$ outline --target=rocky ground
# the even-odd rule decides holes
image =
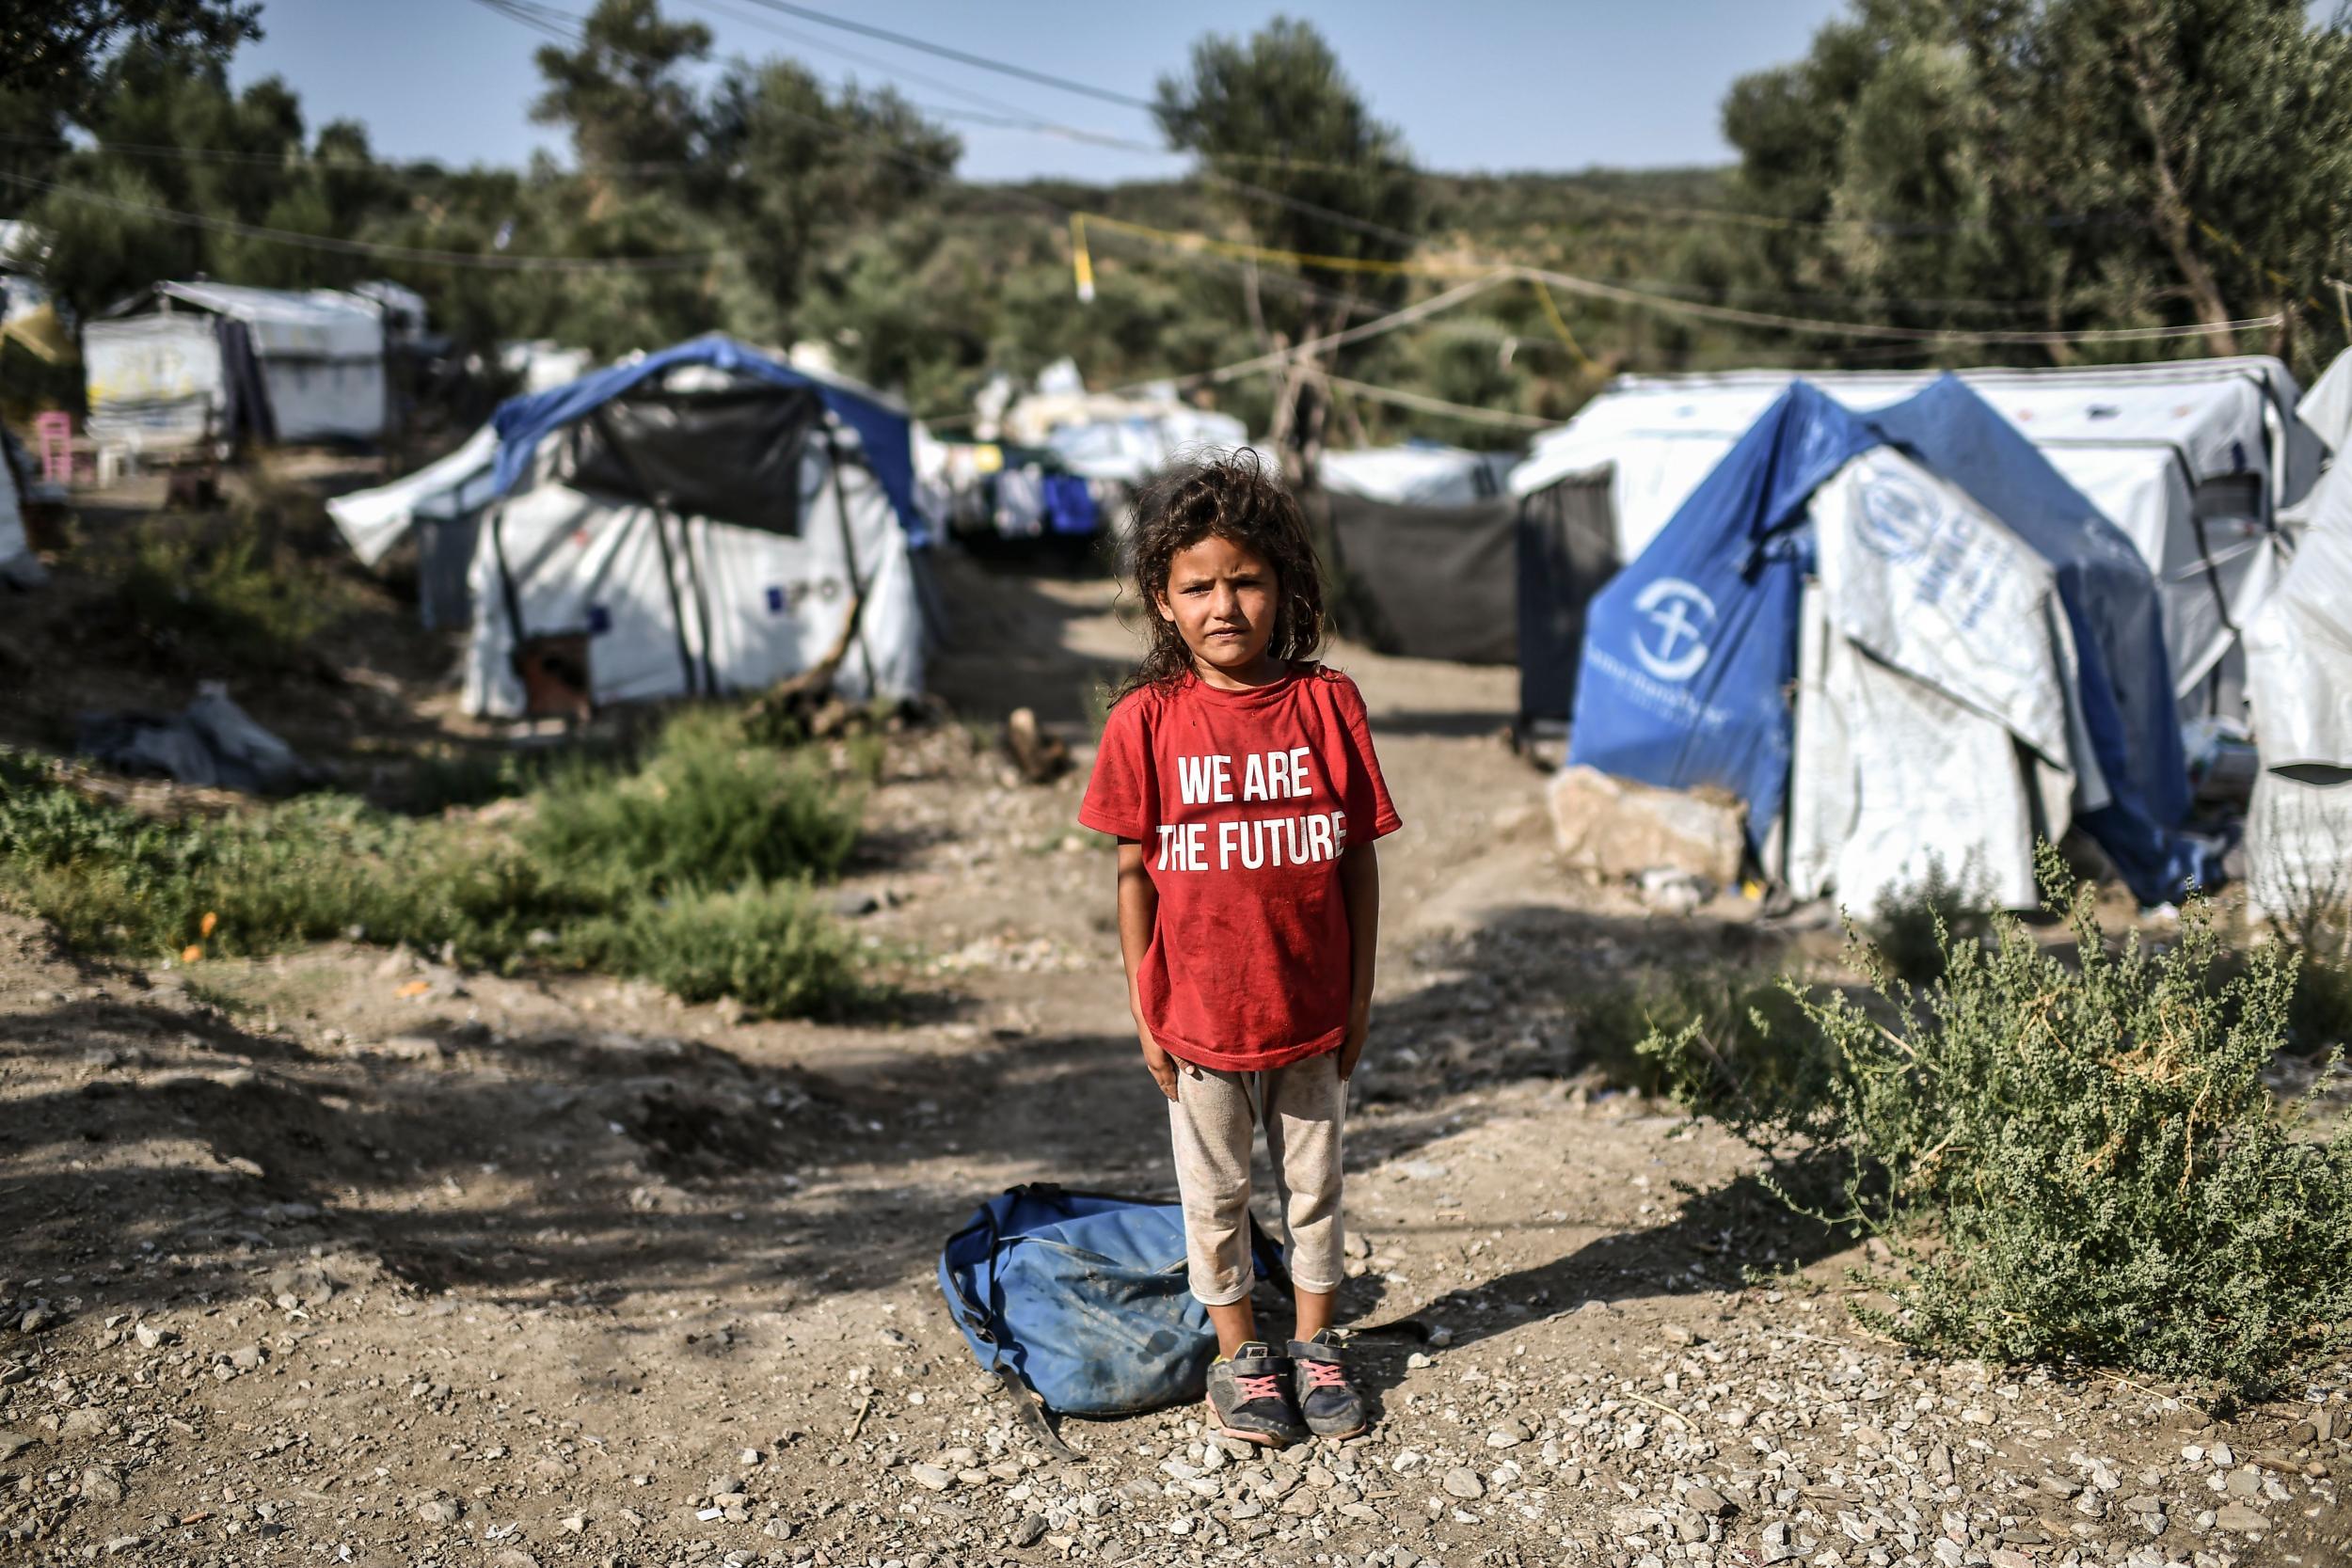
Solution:
[[[1579,992],[1640,961],[1826,963],[1834,937],[1775,927],[1735,895],[1671,917],[1552,863],[1535,771],[1494,738],[1514,705],[1511,675],[1343,653],[1367,692],[1406,833],[1388,842],[1381,1013],[1349,1136],[1352,1320],[1427,1329],[1358,1346],[1384,1414],[1369,1437],[1268,1455],[1204,1439],[1194,1411],[1062,1426],[1081,1463],[1043,1452],[977,1370],[939,1306],[937,1247],[982,1197],[1020,1180],[1168,1192],[1165,1125],[1123,1015],[1105,850],[1070,825],[1080,783],[1021,786],[981,737],[951,724],[898,743],[869,802],[865,857],[840,896],[908,997],[888,1020],[760,1024],[597,976],[465,974],[413,955],[346,944],[262,961],[139,969],[68,955],[34,922],[0,926],[0,1560],[29,1563],[692,1564],[2329,1564],[2352,1561],[2352,1522],[2337,1505],[2352,1417],[2341,1384],[2217,1418],[2187,1389],[1918,1359],[1856,1328],[1840,1244],[1778,1215],[1737,1146],[1600,1081],[1577,1021]],[[1065,724],[1129,645],[1101,590],[1076,581],[976,576],[939,682],[968,713],[1015,689]]]

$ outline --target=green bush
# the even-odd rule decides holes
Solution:
[[[648,978],[688,1002],[705,1002],[731,996],[755,1012],[776,1017],[838,1013],[864,997],[854,938],[817,908],[802,886],[787,883],[719,893],[688,890],[663,901],[640,901],[619,918],[593,928],[582,940],[611,967]]]
[[[543,791],[522,841],[532,855],[563,868],[566,879],[619,895],[690,885],[710,887],[830,877],[837,872],[854,844],[862,809],[806,753],[787,755],[745,741],[738,718],[714,710],[693,710],[672,719],[636,774],[620,779],[607,767],[584,762],[560,770]]]
[[[2324,1141],[2296,1135],[2265,1086],[2264,1072],[2281,1045],[2296,982],[2296,956],[2275,943],[2255,952],[2231,975],[2203,905],[2185,908],[2179,941],[2160,954],[2132,939],[2111,951],[2095,924],[2090,897],[2045,847],[2041,867],[2050,911],[2066,917],[2078,948],[2073,963],[2007,915],[1994,918],[1991,946],[1947,941],[1943,985],[1916,994],[1865,946],[1857,954],[1878,995],[1799,994],[1807,1028],[1784,1047],[1812,1068],[1706,1101],[1752,1144],[1779,1155],[1808,1148],[1838,1168],[1844,1209],[1824,1218],[1884,1233],[1897,1246],[1891,1311],[1857,1310],[1873,1326],[1918,1349],[2004,1359],[2123,1366],[2167,1376],[2214,1380],[2244,1395],[2273,1390],[2294,1368],[2341,1343],[2352,1314],[2352,1128]],[[1710,1082],[1696,1029],[1644,1043],[1678,1082]]]

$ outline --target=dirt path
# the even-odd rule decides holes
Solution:
[[[2343,1395],[2249,1412],[2224,1430],[2160,1388],[1920,1362],[1859,1334],[1844,1312],[1846,1262],[1764,1201],[1732,1146],[1582,1076],[1573,998],[1635,959],[1774,950],[1736,898],[1677,922],[1561,874],[1549,855],[1535,772],[1493,737],[1515,705],[1512,675],[1341,653],[1365,689],[1406,832],[1386,845],[1382,1013],[1349,1144],[1355,1263],[1343,1307],[1360,1323],[1413,1314],[1438,1337],[1362,1346],[1386,1418],[1370,1439],[1261,1460],[1204,1446],[1187,1412],[1065,1428],[1086,1463],[1051,1462],[988,1389],[941,1310],[930,1272],[939,1243],[982,1197],[1020,1180],[1169,1191],[1165,1128],[1124,1019],[1104,849],[1071,825],[1080,781],[1026,788],[962,728],[933,730],[893,752],[844,900],[914,998],[896,1022],[752,1024],[606,978],[456,974],[410,955],[334,945],[275,960],[144,973],[75,960],[24,921],[0,928],[0,1561],[357,1564],[1005,1563],[1883,1564],[2352,1561],[2335,1490],[2352,1424]],[[1012,635],[1019,668],[949,653],[939,681],[971,713],[1019,696],[1068,725],[1131,645],[1096,585],[1023,578],[964,584],[959,647]]]

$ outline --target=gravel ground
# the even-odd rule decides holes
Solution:
[[[1124,1020],[1104,854],[1070,825],[1079,782],[1026,788],[963,729],[935,729],[895,749],[843,906],[910,988],[900,1017],[854,1024],[755,1023],[603,977],[463,974],[418,955],[336,944],[264,961],[140,970],[66,955],[36,923],[0,919],[0,1561],[34,1563],[689,1564],[2194,1564],[2352,1562],[2352,1526],[2336,1503],[2352,1418],[2340,1381],[2217,1419],[2183,1388],[1922,1359],[1860,1333],[1846,1311],[1856,1254],[1776,1212],[1735,1145],[1597,1079],[1574,1022],[1577,992],[1636,961],[1825,960],[1821,936],[1770,931],[1737,896],[1668,919],[1623,890],[1574,882],[1549,858],[1536,773],[1492,737],[1511,707],[1511,675],[1352,654],[1408,832],[1383,847],[1388,915],[1380,1019],[1350,1134],[1350,1318],[1423,1327],[1357,1347],[1383,1417],[1368,1437],[1269,1455],[1204,1439],[1194,1411],[1063,1426],[1081,1464],[1042,1452],[977,1370],[941,1309],[930,1273],[938,1245],[981,1197],[1021,1180],[1168,1192],[1165,1126]],[[1098,589],[1017,582],[974,621],[1054,628],[1019,673],[1050,720],[1079,717],[1084,685],[1125,646]],[[950,657],[942,685],[994,680]]]

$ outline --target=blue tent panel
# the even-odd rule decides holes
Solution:
[[[1646,549],[1596,596],[1589,610],[1583,659],[1572,721],[1570,762],[1666,788],[1720,787],[1745,802],[1749,843],[1756,847],[1779,814],[1789,769],[1799,597],[1809,553],[1799,534],[1811,493],[1880,438],[1843,406],[1800,381],[1776,401],[1703,482]]]
[[[679,365],[701,365],[781,386],[812,388],[830,413],[858,434],[865,460],[887,496],[913,543],[925,543],[927,527],[915,504],[909,420],[905,415],[851,390],[808,375],[732,339],[715,333],[689,341],[540,393],[508,400],[492,416],[500,442],[494,477],[494,493],[504,496],[518,483],[539,440],[550,432],[586,418],[601,405]]]

